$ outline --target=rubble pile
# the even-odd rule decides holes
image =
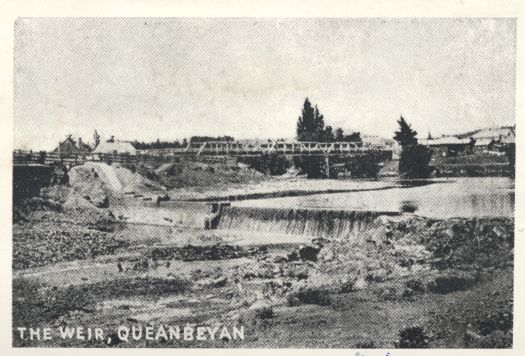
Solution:
[[[78,217],[59,213],[41,212],[31,215],[31,221],[17,224],[13,230],[13,268],[22,269],[41,266],[64,261],[93,258],[99,255],[112,254],[118,249],[127,246],[127,242],[117,239],[111,234],[100,230],[108,231],[107,227],[109,223],[107,219],[98,219],[89,224]]]
[[[216,243],[217,244],[201,245],[193,245],[189,244],[181,247],[177,246],[172,246],[153,249],[150,253],[152,259],[156,260],[161,259],[172,259],[186,261],[211,260],[216,260],[231,259],[249,256],[253,256],[265,252],[265,247],[245,248],[235,245]]]
[[[475,283],[479,273],[485,269],[503,267],[512,264],[514,225],[513,219],[461,219],[433,220],[421,217],[407,215],[399,217],[380,217],[374,222],[374,226],[358,239],[333,241],[325,246],[319,253],[318,270],[332,281],[336,280],[341,284],[383,282],[391,280],[401,281],[407,287],[401,292],[410,294],[410,289],[418,289],[417,285],[421,284],[423,290],[438,293],[464,289]]]

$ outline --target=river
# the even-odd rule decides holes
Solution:
[[[403,208],[414,210],[415,214],[431,218],[474,217],[514,217],[514,179],[498,177],[431,179],[414,183],[397,183],[386,189],[356,191],[340,193],[248,200],[235,202],[233,205],[238,207],[308,209],[362,211],[399,211]],[[321,186],[323,181],[318,181]]]

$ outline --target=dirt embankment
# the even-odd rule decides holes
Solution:
[[[100,207],[106,207],[111,203],[115,203],[122,199],[126,193],[130,193],[143,195],[150,194],[158,194],[164,188],[158,183],[148,179],[137,173],[135,173],[119,164],[115,164],[109,165],[105,163],[85,163],[85,164],[73,167],[69,173],[69,184],[75,192],[83,198]]]
[[[264,174],[254,169],[250,168],[245,164],[236,162],[234,159],[224,159],[214,162],[205,162],[181,161],[177,163],[166,163],[161,165],[154,170],[155,175],[158,181],[163,185],[169,188],[208,187],[215,187],[226,186],[234,184],[241,184],[259,182],[265,178]]]

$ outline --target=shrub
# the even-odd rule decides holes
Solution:
[[[296,306],[302,304],[312,304],[324,306],[331,304],[330,291],[322,287],[311,287],[292,293],[287,296],[287,301],[289,306]]]
[[[355,344],[355,348],[364,349],[368,349],[377,348],[377,347],[374,342],[375,341],[370,340],[366,340],[364,341],[360,341]]]
[[[434,293],[440,294],[444,294],[456,291],[464,290],[472,286],[475,282],[475,278],[469,275],[465,274],[460,274],[456,275],[445,275],[436,277],[435,279],[427,284],[429,290]]]
[[[256,310],[255,315],[260,319],[272,319],[274,316],[274,312],[272,307],[271,306],[267,306]]]
[[[400,337],[399,342],[395,344],[397,348],[428,348],[429,342],[429,337],[427,336],[422,328],[418,326],[410,327],[404,329],[400,331],[399,336]]]

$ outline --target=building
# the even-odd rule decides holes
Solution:
[[[454,136],[444,136],[437,138],[433,139],[419,140],[419,143],[427,146],[433,150],[435,155],[438,155],[444,157],[453,157],[459,154],[466,153],[469,149],[470,139],[468,138],[461,139]]]
[[[68,135],[66,139],[59,143],[58,147],[53,150],[54,153],[58,153],[61,155],[65,156],[79,154],[88,154],[92,151],[92,147],[82,141],[82,138],[79,138],[77,143],[73,138],[72,135]]]
[[[485,152],[489,151],[493,151],[496,141],[494,138],[490,137],[480,137],[475,139],[474,152],[477,153]]]
[[[104,154],[127,154],[134,155],[136,154],[136,150],[133,146],[130,141],[122,141],[111,139],[107,141],[99,143],[93,152],[95,154],[99,153]]]

